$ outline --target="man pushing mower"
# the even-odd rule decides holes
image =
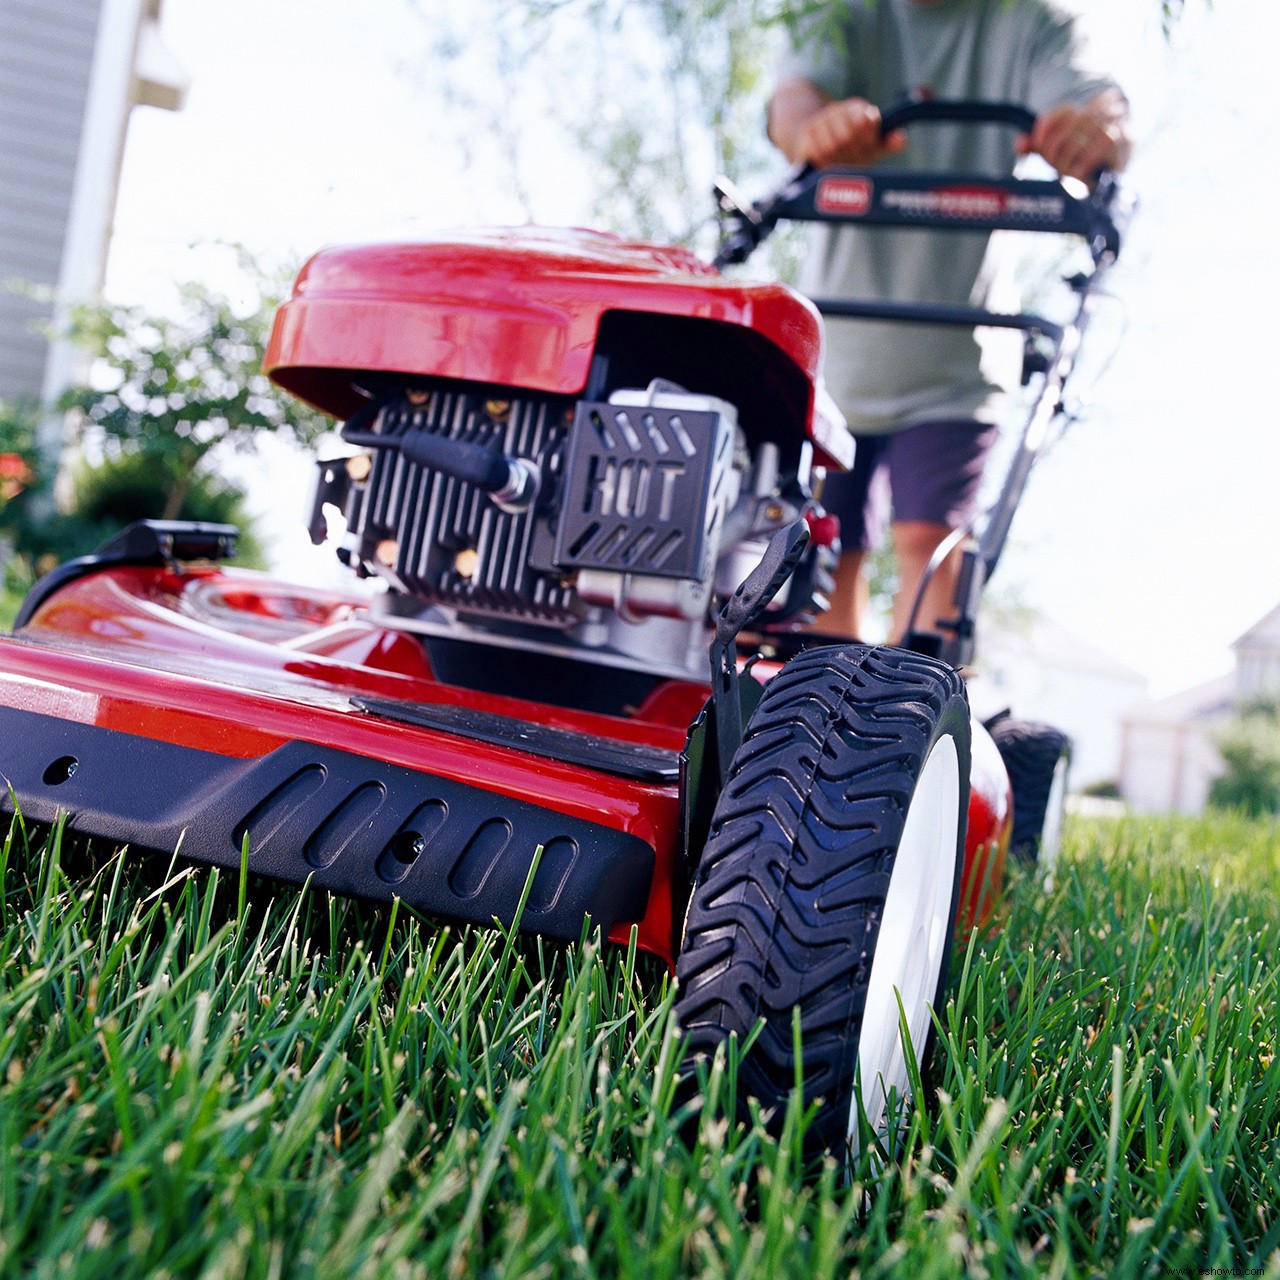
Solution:
[[[1006,175],[1020,156],[1038,153],[1063,176],[1088,182],[1102,169],[1122,169],[1131,151],[1126,97],[1110,79],[1092,70],[1076,21],[1048,0],[848,0],[836,26],[827,15],[811,22],[782,63],[769,110],[769,136],[789,159],[819,167],[879,165],[890,171]],[[858,636],[865,622],[865,553],[882,538],[892,495],[891,538],[901,577],[890,638],[902,641],[921,579],[939,544],[974,520],[985,461],[998,434],[999,392],[980,367],[980,350],[971,330],[950,326],[893,324],[833,318],[828,321],[825,381],[858,439],[853,470],[828,479],[823,504],[840,517],[843,549],[832,609],[823,630]],[[824,223],[816,228],[800,286],[809,296],[982,305],[989,283],[988,232],[945,233]],[[880,104],[907,97],[1025,103],[1037,116],[1031,133],[953,125],[882,135]],[[924,591],[913,629],[931,631],[954,611],[959,547],[938,566]]]

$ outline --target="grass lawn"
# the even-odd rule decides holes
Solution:
[[[21,605],[25,592],[20,586],[10,584],[4,577],[0,575],[0,631],[6,631],[10,629]]]
[[[1000,926],[958,954],[933,1077],[907,1125],[898,1160],[876,1165],[868,1154],[847,1186],[834,1163],[805,1174],[796,1155],[803,1117],[792,1113],[782,1140],[706,1117],[691,1151],[675,1138],[669,984],[647,961],[589,944],[555,952],[493,933],[450,931],[326,898],[118,858],[88,875],[81,851],[12,834],[0,850],[0,1274],[40,1276],[644,1276],[847,1276],[1166,1275],[1217,1266],[1280,1276],[1280,1010],[1280,829],[1223,816],[1202,821],[1075,823],[1054,887],[1025,876],[1011,887]]]

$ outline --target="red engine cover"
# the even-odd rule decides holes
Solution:
[[[731,282],[686,250],[631,241],[598,232],[526,228],[459,233],[438,241],[327,249],[312,257],[298,277],[292,300],[279,309],[267,353],[266,370],[278,384],[336,418],[347,418],[364,400],[350,387],[352,370],[394,372],[463,380],[575,396],[584,390],[601,321],[607,312],[633,312],[702,319],[738,326],[765,340],[801,374],[809,389],[805,424],[826,465],[848,467],[852,458],[852,440],[843,424],[826,417],[816,405],[812,389],[820,374],[822,323],[813,305],[783,284]]]

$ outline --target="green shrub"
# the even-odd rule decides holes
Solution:
[[[1225,765],[1223,774],[1212,783],[1209,796],[1209,805],[1221,809],[1237,809],[1254,817],[1280,813],[1280,707],[1272,700],[1261,700],[1243,707],[1234,721],[1219,736],[1216,743]]]

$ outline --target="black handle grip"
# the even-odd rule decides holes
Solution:
[[[1023,134],[1030,133],[1036,121],[1036,115],[1020,103],[933,99],[912,97],[887,109],[882,115],[881,136],[910,124],[922,122],[941,123],[984,123],[1009,125],[1016,128]]]
[[[949,123],[1001,124],[1013,126],[1023,133],[1030,133],[1037,118],[1034,112],[1018,103],[921,98],[912,96],[886,109],[882,115],[881,138],[909,124],[922,122]],[[757,225],[769,213],[769,206],[785,198],[816,171],[812,162],[802,161],[793,168],[773,196],[755,205],[755,221]]]

